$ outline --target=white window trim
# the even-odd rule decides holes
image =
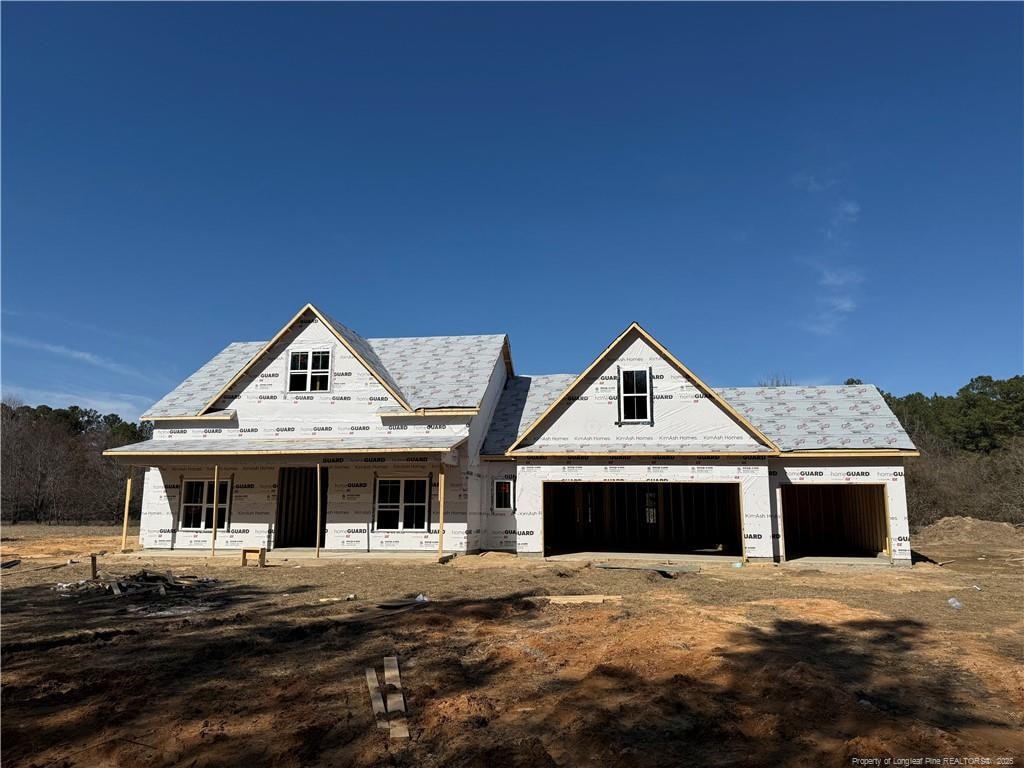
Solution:
[[[426,532],[430,531],[430,520],[431,482],[429,478],[423,477],[378,477],[376,479],[373,527],[375,531],[399,532],[404,531]],[[424,528],[404,528],[405,496],[405,481],[419,481],[425,483],[426,493],[424,504]],[[398,528],[381,528],[378,523],[378,515],[380,507],[380,481],[399,481],[398,521]]]
[[[310,348],[293,348],[286,350],[285,361],[285,389],[288,394],[322,394],[332,392],[334,352],[330,347],[312,347]],[[312,368],[313,353],[328,353],[327,384],[327,390],[311,390],[311,379],[314,372]],[[304,373],[306,377],[306,388],[302,390],[295,390],[291,388],[291,377],[293,373],[291,367],[291,358],[293,354],[304,354],[308,354],[306,371],[295,371],[294,373]],[[321,376],[324,369],[317,369],[316,373]]]
[[[205,525],[198,527],[187,527],[183,525],[184,520],[185,494],[185,485],[189,483],[200,482],[204,484],[204,496],[202,504],[203,515],[202,519],[205,524],[207,508],[213,509],[213,497],[207,499],[206,493],[215,479],[211,476],[202,478],[184,478],[181,482],[178,524],[178,531],[197,532],[206,532],[214,530],[205,528]],[[218,527],[218,531],[226,531],[229,527],[233,492],[233,484],[230,478],[220,477],[217,482],[227,483],[227,498],[223,501],[224,511],[224,529]],[[223,506],[219,497],[217,507]],[[196,506],[194,503],[188,506]]]
[[[651,422],[652,402],[651,396],[652,392],[650,371],[646,368],[632,369],[622,369],[619,373],[619,383],[620,397],[622,400],[622,410],[621,423],[647,423]],[[626,394],[624,390],[624,375],[627,373],[643,373],[646,384],[646,393],[642,394]],[[647,415],[642,418],[626,418],[625,414],[626,412],[625,403],[627,398],[645,398],[647,402]]]
[[[493,482],[492,493],[492,497],[494,501],[494,511],[511,511],[515,509],[514,502],[514,481],[510,479],[495,479]],[[499,507],[497,504],[498,494],[497,487],[499,483],[509,483],[509,506],[505,507]]]

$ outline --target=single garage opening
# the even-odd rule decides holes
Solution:
[[[881,485],[794,484],[781,486],[782,496],[783,530],[786,559],[811,556],[875,557],[888,551],[885,512],[885,488]]]
[[[737,556],[742,553],[742,540],[739,484],[733,483],[585,483],[548,482],[544,484],[544,542],[545,556],[578,552],[633,552],[679,554],[715,554]]]

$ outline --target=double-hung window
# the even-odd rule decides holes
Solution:
[[[288,387],[288,392],[316,392],[329,390],[330,372],[330,351],[292,351],[289,358]]]
[[[494,480],[494,510],[509,510],[513,509],[512,492],[512,480]]]
[[[214,514],[214,482],[210,480],[185,480],[183,485],[180,529],[189,530],[212,530]],[[217,496],[217,530],[224,530],[227,526],[227,520],[230,503],[230,483],[226,480],[220,480]]]
[[[621,419],[624,422],[644,422],[650,420],[650,390],[649,371],[641,368],[636,370],[621,370],[620,375]]]
[[[386,479],[382,478],[377,480],[376,530],[427,530],[428,479]]]

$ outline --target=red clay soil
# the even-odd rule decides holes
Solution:
[[[87,602],[59,596],[53,585],[88,577],[87,562],[46,570],[32,570],[90,550],[116,548],[120,532],[16,526],[3,530],[3,560],[19,554],[22,564],[3,571],[3,761],[5,766],[488,766],[849,766],[854,758],[1017,758],[1024,756],[1024,628],[1022,574],[1024,535],[1007,525],[958,519],[941,522],[914,538],[915,549],[932,560],[909,569],[807,566],[712,567],[673,579],[652,574],[494,556],[460,557],[448,565],[374,561],[293,561],[243,570],[233,561],[105,555],[100,567],[122,574],[148,567],[219,579],[216,585],[187,596],[109,598]],[[369,665],[381,670],[385,654],[399,656],[412,738],[394,742],[374,722],[363,671]],[[588,605],[557,605],[524,597],[546,594],[621,594],[622,601]],[[420,594],[430,597],[426,606],[392,613],[375,608],[378,601]]]

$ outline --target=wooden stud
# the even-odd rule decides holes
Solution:
[[[219,466],[214,464],[213,495],[213,512],[211,544],[211,557],[215,555],[217,527],[218,519],[217,520],[218,504],[219,478]]]
[[[748,562],[746,545],[744,511],[743,500],[743,486],[742,481],[736,484],[738,492],[740,527],[742,563]]]
[[[388,713],[401,712],[406,711],[397,657],[390,656],[384,658],[384,673],[385,687],[387,688],[386,705]]]
[[[885,522],[885,536],[886,548],[885,553],[889,555],[890,564],[894,564],[894,550],[892,540],[888,487],[887,485],[882,485],[883,501],[883,511]]]
[[[521,458],[525,459],[557,457],[582,458],[588,458],[595,457],[628,459],[638,457],[655,457],[671,459],[686,457],[734,457],[757,458],[776,458],[777,454],[764,451],[758,452],[747,451],[743,452],[673,451],[619,451],[615,452],[581,451],[556,452],[552,451],[529,451],[521,450],[513,452],[511,451],[500,457],[493,457],[489,460],[497,460],[508,461],[510,457],[514,459]]]
[[[782,497],[782,486],[778,485],[775,489],[775,502],[776,518],[778,527],[779,557],[779,561],[783,563],[786,559],[785,534],[785,529],[783,520]]]
[[[398,418],[403,419],[409,419],[415,417],[471,416],[479,415],[479,408],[419,408],[412,412],[401,411],[397,410],[393,411],[378,411],[377,414],[381,419]]]
[[[376,672],[373,668],[365,668],[365,677],[370,695],[371,705],[378,727],[387,730],[390,728],[386,721],[387,713],[383,697],[381,693]]]
[[[98,574],[97,561],[97,555],[94,553],[90,555],[90,562],[91,574],[90,578],[93,580],[97,579]]]
[[[123,552],[127,551],[127,540],[129,520],[129,512],[132,489],[132,478],[131,469],[126,480],[126,486],[124,507],[122,532],[121,551]]]
[[[321,466],[318,462],[316,466],[316,492],[317,496],[316,505],[316,514],[317,518],[316,527],[316,558],[320,558],[322,521],[322,489]]]
[[[228,421],[235,418],[236,411],[232,409],[227,409],[209,414],[197,415],[152,416],[150,417],[140,417],[140,420],[156,422],[165,421],[217,421],[221,420]]]
[[[439,510],[439,525],[438,556],[442,558],[443,554],[444,526],[445,502],[445,482],[446,476],[444,463],[440,463],[439,478],[439,490],[438,494],[439,498],[438,504]]]
[[[409,738],[408,726],[404,716],[406,708],[398,664],[398,659],[394,656],[384,657],[384,669],[385,687],[387,692],[386,699],[386,707],[389,720],[390,738]]]
[[[915,457],[920,455],[919,450],[889,449],[836,449],[834,450],[810,450],[781,452],[781,457],[786,458],[822,458],[829,457],[833,458],[854,457]]]

